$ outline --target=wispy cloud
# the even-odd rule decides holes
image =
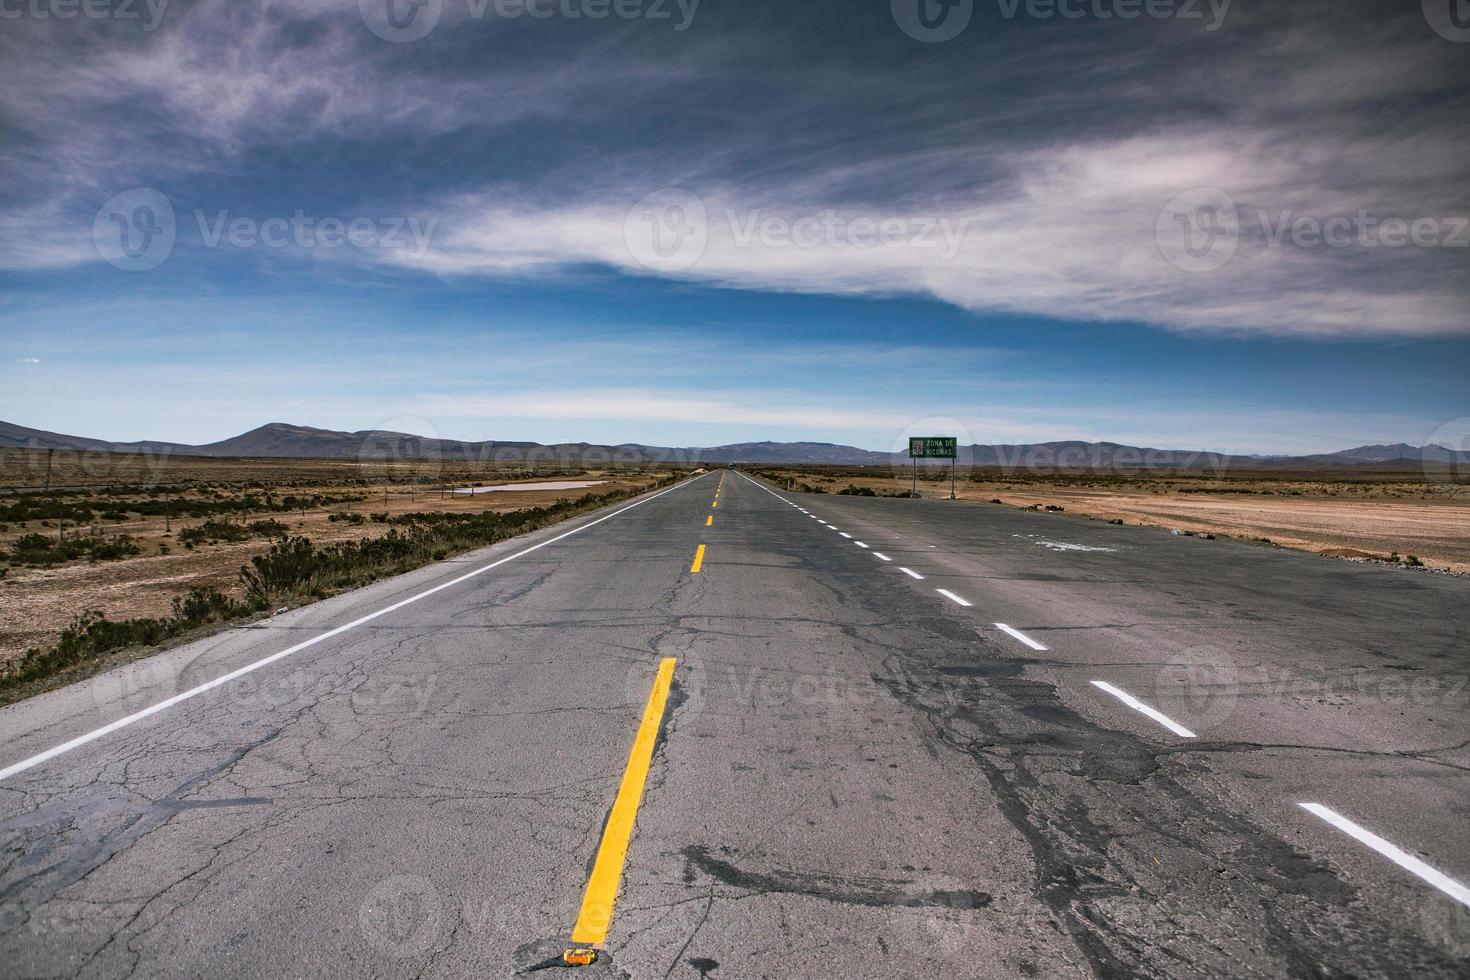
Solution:
[[[1470,335],[1470,234],[1454,224],[1470,213],[1463,51],[1433,33],[1413,5],[1366,4],[1351,17],[1325,1],[1236,10],[1220,32],[1190,32],[1159,23],[1052,25],[1011,24],[945,45],[913,45],[877,12],[783,9],[781,16],[705,11],[695,29],[677,35],[619,25],[465,22],[457,4],[426,41],[398,46],[372,36],[354,7],[278,2],[179,5],[153,33],[25,18],[6,27],[0,54],[24,82],[0,90],[8,188],[0,197],[0,268],[61,269],[101,261],[90,237],[97,206],[127,186],[156,186],[176,199],[181,221],[175,264],[193,261],[186,214],[201,202],[219,210],[251,195],[273,209],[355,206],[367,214],[431,215],[439,219],[427,251],[320,252],[309,257],[398,266],[442,278],[518,281],[572,275],[590,265],[632,275],[740,289],[845,296],[922,296],[964,309],[1087,321],[1139,321],[1183,331],[1330,337]],[[1426,240],[1401,245],[1353,234],[1339,246],[1296,231],[1300,219],[1319,226],[1362,214],[1372,222],[1437,222]],[[1177,249],[1216,241],[1216,211],[1170,212],[1171,202],[1205,188],[1225,193],[1232,221],[1227,262],[1196,261]],[[698,233],[695,256],[649,256],[649,231]],[[692,191],[700,214],[674,213],[646,197],[673,187]],[[231,261],[300,261],[300,253],[254,251]],[[903,230],[877,242],[860,228],[888,221]],[[838,228],[792,243],[793,229],[822,227],[833,214]],[[824,29],[846,32],[840,49],[814,42]]]

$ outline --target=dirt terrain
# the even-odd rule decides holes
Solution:
[[[210,586],[229,594],[236,592],[240,567],[268,550],[278,535],[263,534],[241,541],[182,543],[190,529],[200,529],[209,519],[241,525],[272,520],[319,546],[383,535],[391,527],[382,518],[417,512],[469,514],[518,510],[581,498],[584,494],[640,488],[665,470],[488,469],[483,466],[363,464],[333,461],[158,459],[91,454],[90,460],[57,458],[52,465],[51,488],[67,488],[66,496],[43,496],[43,519],[0,524],[0,661],[55,640],[64,626],[83,610],[98,610],[111,619],[167,616],[173,599],[195,587]],[[75,559],[41,566],[6,559],[16,542],[28,534],[60,539],[64,517],[66,537],[127,535],[139,554],[112,560]],[[44,454],[0,451],[0,506],[44,487]],[[180,516],[189,501],[207,500],[217,505],[251,496],[278,500],[288,494],[302,499],[325,498],[334,502],[304,509],[241,511],[209,518]],[[597,482],[593,487],[455,495],[453,489],[518,482],[545,483],[550,476]],[[131,502],[171,500],[169,515],[142,515],[128,509]],[[76,515],[85,506],[94,518],[78,527]]]
[[[1059,507],[1082,516],[1256,540],[1339,558],[1408,561],[1410,555],[1430,568],[1470,574],[1470,480],[1452,474],[1403,472],[1340,471],[1273,473],[1176,473],[1114,475],[1090,473],[1004,474],[982,470],[958,475],[956,492],[961,499],[991,501],[1018,507]],[[912,487],[909,472],[841,471],[774,469],[766,471],[833,494],[855,486],[882,494],[902,494]],[[929,474],[917,483],[924,497],[949,497],[948,472]]]

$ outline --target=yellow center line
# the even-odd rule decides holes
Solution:
[[[600,946],[605,943],[610,926],[632,832],[644,789],[672,681],[676,658],[662,660],[633,745],[618,794],[608,819],[584,896],[578,919],[571,936],[572,943]]]
[[[718,504],[718,500],[717,498],[713,501],[712,506],[712,508],[717,508]]]
[[[696,574],[700,572],[704,558],[706,546],[700,543],[697,548],[691,568],[691,572]]]
[[[712,526],[713,520],[713,515],[709,515],[707,518],[706,526]]]

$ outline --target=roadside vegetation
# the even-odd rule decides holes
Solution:
[[[104,536],[93,532],[61,541],[46,535],[32,533],[24,535],[15,541],[4,555],[5,560],[16,565],[47,566],[83,559],[98,561],[116,560],[140,554],[141,550],[135,538],[126,534]]]
[[[169,615],[111,619],[95,608],[78,612],[53,644],[29,648],[23,655],[0,665],[0,701],[13,700],[60,676],[75,674],[126,648],[149,647],[283,608],[315,601],[467,551],[521,535],[679,480],[683,474],[666,474],[634,486],[562,500],[546,505],[501,512],[457,513],[418,511],[390,517],[387,513],[372,514],[371,523],[387,525],[389,530],[377,536],[322,545],[303,535],[290,535],[287,525],[271,520],[243,524],[216,520],[180,532],[179,541],[191,548],[201,543],[239,541],[262,536],[275,538],[267,553],[254,556],[238,570],[234,587],[227,592],[213,587],[196,587],[173,599]],[[23,543],[26,556],[38,563],[58,549],[124,550],[137,547],[121,535],[112,538],[76,537],[59,546],[55,539],[36,535],[23,538],[11,551],[11,561]]]

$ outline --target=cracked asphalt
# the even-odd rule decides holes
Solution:
[[[544,963],[565,945],[659,659],[678,657],[673,692],[636,825],[605,956],[588,977],[1461,977],[1470,973],[1470,909],[1300,807],[1322,803],[1462,883],[1470,879],[1469,581],[985,505],[781,493],[728,470],[709,475],[0,781],[0,974],[6,977],[235,976],[511,977]],[[4,767],[602,516],[604,512],[152,657],[0,711]],[[1198,736],[1182,738],[1092,684],[1120,687]],[[1031,650],[995,625],[1004,622],[1047,649]],[[701,572],[689,571],[697,545],[708,546]]]

